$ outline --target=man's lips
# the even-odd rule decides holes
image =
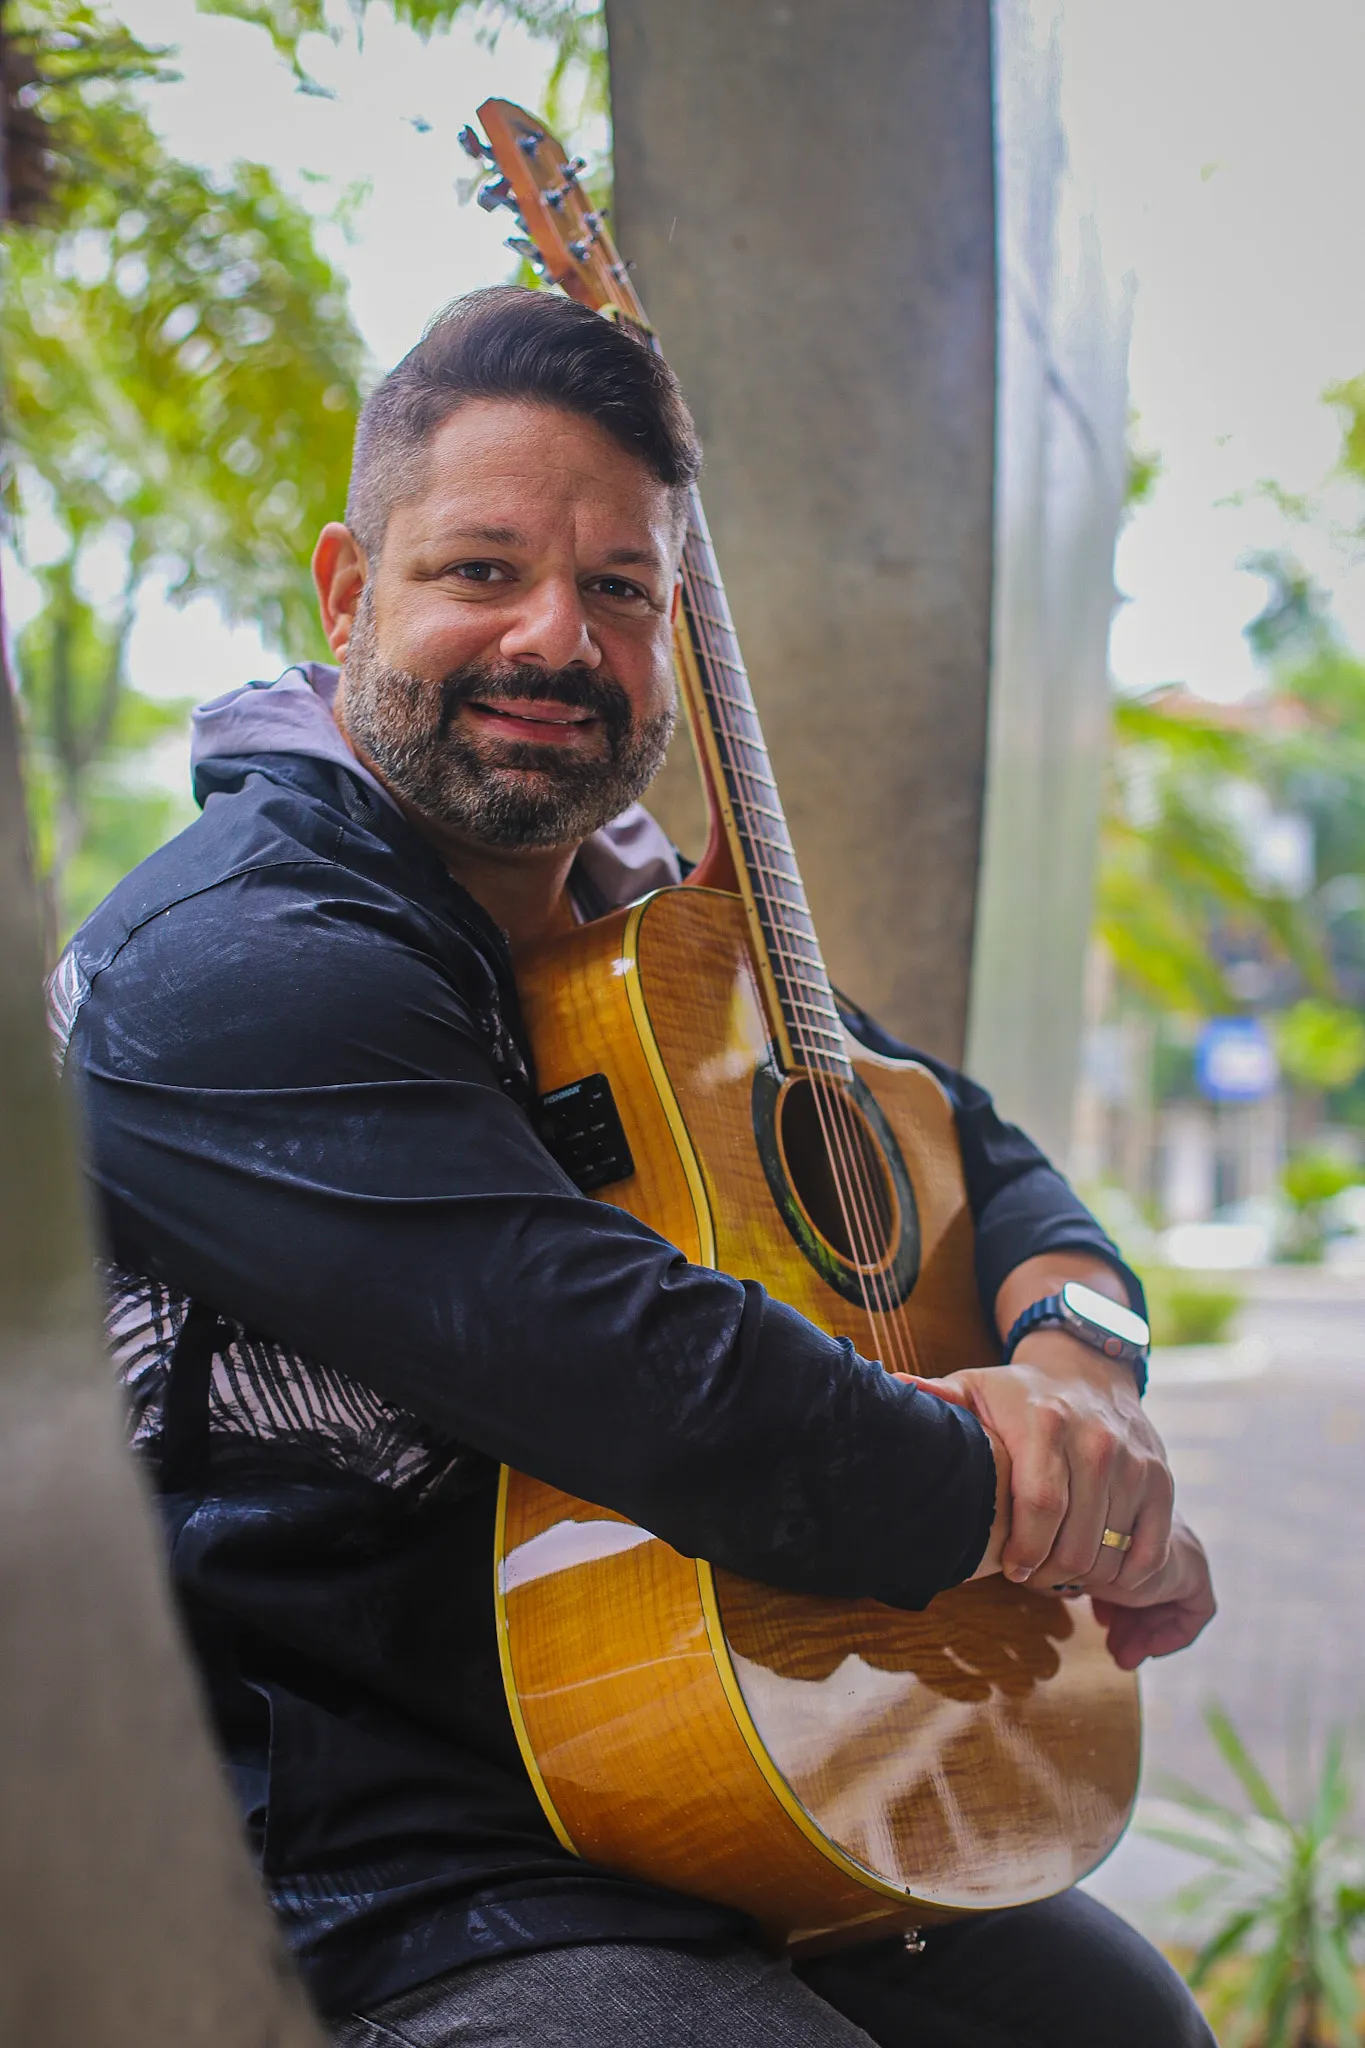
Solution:
[[[469,700],[464,708],[489,730],[501,730],[506,737],[517,737],[550,743],[573,744],[576,735],[599,723],[591,711],[543,699],[499,699],[492,702]]]

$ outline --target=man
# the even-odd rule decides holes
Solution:
[[[1167,1966],[1121,1923],[1079,1895],[930,1932],[921,1956],[893,1941],[788,1968],[734,1914],[587,1866],[560,1850],[521,1765],[499,1680],[488,1569],[499,1460],[629,1515],[683,1551],[783,1585],[916,1607],[980,1569],[1087,1588],[1125,1666],[1191,1641],[1214,1607],[1202,1550],[1171,1512],[1171,1480],[1130,1369],[1055,1327],[1026,1335],[1008,1366],[952,1376],[946,1401],[892,1377],[740,1279],[693,1267],[640,1223],[581,1195],[540,1145],[512,966],[520,948],[677,875],[676,856],[638,805],[675,723],[670,644],[684,494],[700,459],[681,393],[660,360],[569,301],[507,288],[457,302],[371,398],[360,422],[346,524],[326,527],[314,556],[323,622],[341,672],[310,666],[205,707],[195,738],[200,820],[123,882],[79,934],[54,979],[54,1002],[80,1090],[107,1237],[112,1345],[163,1504],[174,1580],[247,1827],[282,1925],[339,2042],[958,2044],[1186,2044],[1211,2038]],[[969,1082],[938,1067],[956,1105],[984,1298],[1002,1333],[1069,1278],[1138,1304],[1138,1284],[1064,1182]]]

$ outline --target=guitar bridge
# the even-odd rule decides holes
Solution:
[[[636,1169],[608,1080],[600,1071],[539,1097],[537,1123],[543,1144],[572,1181],[585,1193],[633,1177]]]

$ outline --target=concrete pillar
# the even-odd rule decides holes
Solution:
[[[321,2037],[277,1944],[215,1759],[175,1621],[150,1507],[124,1445],[117,1393],[98,1343],[87,1220],[42,1018],[37,918],[29,879],[10,690],[0,663],[0,1672],[0,2042],[67,2048],[321,2048]]]
[[[1128,298],[1111,296],[1091,223],[1063,249],[1061,211],[1065,151],[1058,107],[1060,55],[1050,24],[1057,0],[996,0],[995,29],[1000,295],[995,567],[987,776],[967,1056],[969,1067],[1054,1156],[1068,1162],[1082,1036],[1084,971],[1109,728],[1108,631],[1114,605],[1113,556],[1126,485]]]
[[[708,453],[703,494],[819,928],[835,980],[915,1044],[960,1058],[967,1020],[985,766],[990,629],[996,311],[990,5],[973,0],[608,0],[618,238],[696,413]],[[697,848],[691,770],[672,768],[658,794],[664,819]]]

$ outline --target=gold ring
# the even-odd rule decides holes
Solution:
[[[1106,1526],[1100,1540],[1102,1546],[1121,1552],[1126,1552],[1131,1548],[1133,1541],[1133,1534],[1125,1534]]]

